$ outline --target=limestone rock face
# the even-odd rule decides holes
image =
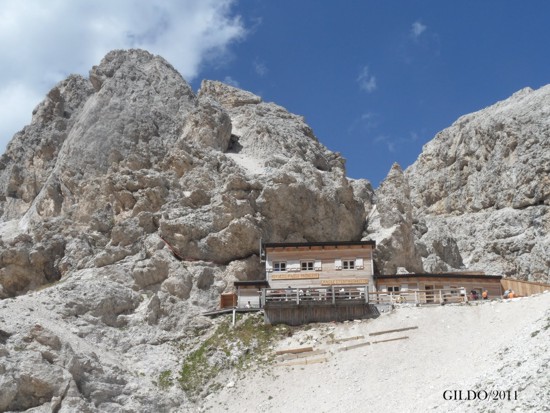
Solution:
[[[34,112],[32,123],[16,134],[0,161],[0,298],[17,297],[0,302],[0,328],[8,337],[0,346],[1,385],[0,410],[38,409],[60,411],[176,411],[188,401],[177,385],[158,393],[159,374],[169,370],[175,379],[182,354],[178,348],[192,348],[200,331],[211,325],[199,312],[216,307],[221,292],[232,288],[232,281],[263,278],[258,252],[260,240],[289,241],[359,240],[364,232],[369,182],[351,184],[345,176],[344,160],[318,142],[304,119],[251,93],[216,82],[204,81],[197,95],[165,59],[140,50],[112,51],[90,73],[89,79],[73,75],[55,87]]]
[[[550,85],[537,90],[523,89],[508,99],[475,113],[461,117],[450,127],[441,132],[425,146],[417,161],[405,172],[410,186],[414,220],[420,223],[423,230],[416,232],[417,242],[423,250],[424,269],[428,271],[464,268],[482,270],[489,274],[501,274],[550,282],[550,130]]]
[[[380,273],[395,273],[399,266],[413,272],[483,271],[488,274],[498,274],[537,281],[550,282],[550,116],[550,85],[536,91],[524,89],[505,100],[478,112],[461,117],[450,127],[441,132],[425,146],[417,161],[403,173],[395,164],[386,179],[374,193],[374,206],[368,213],[366,239],[377,240],[376,263]]]
[[[375,263],[378,271],[383,274],[393,274],[397,272],[398,267],[404,267],[410,272],[422,272],[422,263],[415,244],[412,210],[410,198],[410,188],[401,168],[398,164],[394,164],[389,173],[376,192],[376,204],[369,214],[367,229],[368,235],[366,239],[376,240]]]
[[[61,82],[49,92],[44,101],[37,106],[33,112],[32,122],[14,136],[6,152],[0,158],[0,215],[3,221],[20,218],[26,212],[52,172],[58,158],[59,152],[82,111],[84,104],[93,92],[90,82],[82,77],[73,75]]]

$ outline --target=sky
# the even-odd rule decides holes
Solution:
[[[260,95],[264,101],[274,102],[305,118],[319,140],[331,150],[340,152],[347,161],[347,176],[368,179],[377,188],[395,161],[405,168],[414,162],[427,142],[461,116],[487,107],[525,87],[536,89],[550,82],[550,0],[460,0],[325,0],[133,0],[0,0],[0,153],[12,136],[30,122],[33,109],[56,83],[72,73],[86,75],[110,49],[143,48],[166,58],[197,91],[203,79],[220,80]]]

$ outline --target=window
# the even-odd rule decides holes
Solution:
[[[314,261],[301,261],[301,270],[304,271],[313,271],[314,269]]]
[[[276,272],[285,272],[287,268],[286,267],[286,262],[274,262],[273,265],[273,271]]]
[[[400,287],[398,286],[390,286],[387,288],[388,292],[398,292],[400,291]]]
[[[351,270],[355,269],[355,260],[343,260],[342,263],[342,268],[345,270]]]

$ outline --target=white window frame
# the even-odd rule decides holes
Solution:
[[[356,269],[355,264],[355,259],[343,259],[342,262],[342,269],[345,270],[354,270]]]
[[[396,293],[401,291],[400,286],[388,286],[387,288],[387,292],[392,292]]]
[[[302,260],[300,263],[300,267],[301,271],[314,271],[315,265],[315,261],[313,260]]]
[[[287,270],[287,265],[286,261],[274,261],[273,264],[273,272],[286,272]]]

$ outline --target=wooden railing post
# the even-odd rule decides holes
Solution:
[[[439,302],[440,304],[443,303],[443,299],[442,290],[439,290]]]
[[[335,292],[334,285],[332,285],[331,288],[331,292],[332,294],[331,293],[332,304],[335,304]]]
[[[415,304],[418,304],[418,290],[415,290]]]
[[[300,289],[296,288],[296,304],[299,304],[300,303],[299,290]]]

